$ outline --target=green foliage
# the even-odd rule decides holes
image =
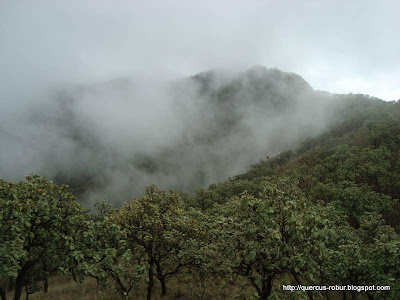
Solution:
[[[106,287],[113,286],[120,295],[125,298],[129,297],[132,291],[140,285],[144,280],[145,267],[135,262],[135,256],[127,240],[127,233],[117,222],[116,209],[106,202],[96,203],[100,214],[90,216],[84,223],[84,228],[79,239],[81,243],[80,245],[82,250],[78,259],[79,262],[72,273],[82,281],[87,276],[95,278],[98,284]]]
[[[229,180],[223,183],[217,184],[213,184],[207,189],[201,188],[197,190],[195,195],[190,201],[191,206],[201,209],[203,212],[211,208],[216,204],[223,204],[231,198],[235,196],[239,196],[246,191],[247,193],[255,196],[259,194],[262,190],[262,188],[259,181],[239,180]]]
[[[58,186],[44,178],[35,175],[27,177],[27,182],[14,183],[0,182],[0,277],[2,294],[7,289],[14,289],[14,299],[19,299],[24,285],[29,294],[41,289],[40,282],[46,283],[48,277],[61,269],[69,269],[77,254],[75,235],[85,218],[85,211],[81,205],[77,203],[72,195],[68,193],[66,186]]]
[[[154,283],[154,277],[158,279],[162,289],[161,294],[164,295],[168,292],[166,282],[168,278],[180,274],[186,267],[190,265],[193,259],[189,254],[189,250],[196,234],[196,226],[192,226],[194,221],[185,209],[184,203],[177,193],[161,191],[154,186],[146,187],[146,191],[143,196],[126,203],[115,215],[116,223],[124,230],[129,248],[136,260],[138,265],[145,266],[148,274],[147,279],[148,288],[146,297],[150,300]]]
[[[318,248],[319,243],[323,243],[326,239],[324,231],[327,226],[327,222],[318,212],[321,208],[308,201],[302,194],[294,182],[284,179],[276,183],[266,182],[262,184],[262,191],[256,198],[246,193],[234,198],[215,210],[214,214],[217,221],[215,229],[219,236],[215,242],[218,247],[221,257],[225,262],[225,268],[233,277],[238,276],[244,277],[256,290],[260,299],[267,299],[272,293],[273,284],[277,277],[283,274],[294,275],[297,279],[300,274],[306,278],[313,278],[316,268],[313,258],[315,252]]]
[[[368,299],[400,299],[400,147],[400,104],[386,103],[359,95],[351,95],[337,101],[348,101],[338,104],[339,122],[328,131],[315,138],[306,140],[296,151],[287,151],[252,166],[248,172],[218,184],[213,184],[207,189],[200,189],[192,196],[171,191],[163,191],[154,186],[147,187],[143,195],[125,203],[121,208],[115,208],[105,202],[97,203],[98,213],[90,214],[76,202],[65,186],[58,186],[39,176],[28,176],[26,182],[11,183],[0,180],[0,297],[4,300],[9,290],[13,291],[14,299],[20,299],[24,287],[28,295],[42,289],[47,289],[47,279],[57,273],[71,274],[77,282],[83,282],[86,277],[94,277],[102,287],[113,287],[122,299],[154,297],[153,289],[160,283],[161,296],[165,296],[172,278],[189,286],[193,295],[205,298],[211,281],[221,287],[221,298],[249,297],[248,289],[257,294],[250,299],[276,299],[288,297],[281,289],[281,283],[312,285],[390,285],[391,291],[363,292]],[[310,292],[306,294],[293,294],[289,297],[318,297],[331,298],[331,292]],[[342,296],[356,298],[359,292],[345,292]],[[222,292],[233,285],[239,292]],[[212,295],[220,293],[214,288]]]

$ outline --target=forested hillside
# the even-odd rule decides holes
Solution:
[[[95,210],[89,211],[80,204],[65,186],[59,186],[38,175],[29,176],[22,182],[0,181],[0,293],[2,300],[26,298],[39,299],[62,299],[52,288],[51,280],[61,275],[72,278],[80,285],[90,287],[88,299],[155,299],[160,296],[170,299],[360,299],[400,299],[400,102],[388,102],[362,95],[333,95],[316,92],[301,78],[275,70],[271,71],[256,68],[238,78],[218,84],[209,73],[202,73],[190,79],[201,83],[196,93],[207,100],[207,111],[219,111],[210,119],[202,120],[206,130],[197,135],[190,128],[178,148],[194,150],[199,143],[204,150],[223,144],[223,151],[209,156],[208,166],[217,165],[216,170],[248,156],[243,165],[250,162],[264,151],[264,159],[250,166],[246,172],[205,188],[199,188],[193,193],[161,189],[153,185],[146,187],[144,193],[119,205],[110,205],[113,201],[97,202]],[[178,155],[174,147],[159,157],[145,157],[133,162],[150,173],[170,167],[177,173],[183,169],[172,168],[170,158]],[[255,143],[232,149],[235,139],[225,143],[227,137],[244,137],[251,133],[254,139],[272,138],[254,153]],[[284,291],[282,285],[338,285],[336,290]],[[390,290],[364,290],[365,286],[389,286]],[[340,290],[340,286],[364,286],[358,290]],[[230,159],[219,161],[225,151]],[[261,121],[250,126],[245,120]],[[254,107],[242,115],[244,107]],[[97,285],[88,285],[92,277]],[[267,116],[272,111],[280,117]],[[230,150],[241,152],[236,157]],[[320,100],[330,104],[319,105]],[[274,134],[262,134],[272,130]],[[243,129],[243,135],[236,134]]]
[[[91,207],[97,198],[107,200],[118,206],[131,197],[141,194],[145,186],[153,184],[165,189],[171,188],[191,193],[196,188],[223,181],[229,177],[245,172],[249,166],[266,156],[276,155],[281,151],[295,148],[300,142],[321,132],[340,120],[336,112],[342,104],[335,96],[314,91],[300,75],[258,66],[243,72],[226,72],[222,70],[213,70],[188,77],[166,82],[150,82],[136,78],[120,78],[107,82],[74,86],[61,86],[24,109],[25,114],[9,121],[0,121],[0,137],[3,142],[0,158],[0,177],[11,181],[22,180],[26,174],[39,173],[61,184],[67,184],[80,201]]]

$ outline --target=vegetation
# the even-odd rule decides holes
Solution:
[[[154,299],[159,296],[180,298],[176,287],[182,288],[184,295],[195,298],[232,299],[279,299],[283,298],[336,299],[355,299],[359,296],[370,299],[400,299],[400,102],[389,103],[354,95],[338,100],[346,102],[337,119],[341,121],[320,136],[305,141],[298,149],[286,151],[251,166],[248,172],[188,196],[172,191],[162,191],[154,186],[148,187],[143,195],[125,203],[121,208],[115,208],[107,203],[97,203],[98,213],[92,213],[83,208],[67,190],[66,186],[58,186],[39,176],[28,176],[26,182],[14,183],[0,181],[0,294],[2,300],[10,298],[17,300],[39,291],[46,292],[49,284],[63,274],[96,290],[99,299]],[[282,284],[321,285],[390,286],[390,291],[318,291],[294,292],[282,291]]]
[[[66,186],[58,186],[39,176],[27,176],[27,181],[15,184],[0,181],[0,268],[0,294],[2,299],[6,299],[6,290],[14,290],[14,299],[20,299],[24,286],[28,295],[42,289],[47,289],[47,281],[50,276],[60,270],[69,271],[79,253],[76,249],[76,244],[80,241],[76,240],[75,232],[79,231],[86,217],[85,211],[82,206],[77,203],[72,195],[66,191]],[[38,284],[43,283],[43,287]]]

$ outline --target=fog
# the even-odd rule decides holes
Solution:
[[[172,188],[191,193],[196,188],[224,180],[245,171],[252,164],[261,159],[295,147],[303,140],[324,130],[334,119],[331,99],[316,92],[298,75],[258,66],[245,71],[234,73],[224,70],[213,70],[177,80],[155,80],[147,78],[121,78],[95,84],[62,86],[50,90],[34,101],[25,104],[24,113],[19,112],[19,118],[3,121],[0,134],[2,141],[0,157],[0,171],[2,178],[19,181],[27,173],[37,173],[47,176],[59,183],[67,183],[83,202],[92,203],[97,199],[106,199],[118,204],[134,195],[140,194],[146,185],[156,184],[162,188]]]
[[[59,182],[69,183],[85,202],[102,197],[117,203],[142,191],[144,186],[153,183],[165,188],[174,188],[190,192],[194,189],[245,171],[248,166],[264,157],[295,146],[305,138],[317,134],[335,121],[331,97],[317,93],[313,90],[325,90],[336,93],[363,93],[389,100],[400,99],[399,70],[394,63],[400,50],[400,42],[395,38],[399,25],[397,1],[342,1],[245,1],[204,1],[200,3],[184,1],[48,1],[0,1],[0,177],[9,180],[20,180],[28,173],[39,173]],[[299,74],[304,77],[278,71],[271,67]],[[213,71],[195,76],[199,71]]]

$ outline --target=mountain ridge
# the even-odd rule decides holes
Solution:
[[[340,96],[316,92],[299,74],[283,72],[278,69],[255,66],[247,70],[234,74],[221,70],[209,70],[167,85],[163,84],[151,86],[142,85],[127,78],[118,78],[104,83],[87,86],[82,85],[54,92],[48,102],[36,107],[28,117],[30,127],[35,129],[34,136],[43,142],[30,147],[39,166],[33,164],[27,172],[39,172],[61,183],[68,183],[81,198],[91,203],[101,195],[110,198],[118,191],[116,202],[122,201],[141,191],[144,186],[155,183],[164,188],[172,188],[189,192],[193,190],[244,172],[248,167],[263,158],[293,148],[308,137],[314,136],[340,121],[337,117],[339,111],[346,107]],[[28,141],[28,137],[22,136],[22,140]]]

